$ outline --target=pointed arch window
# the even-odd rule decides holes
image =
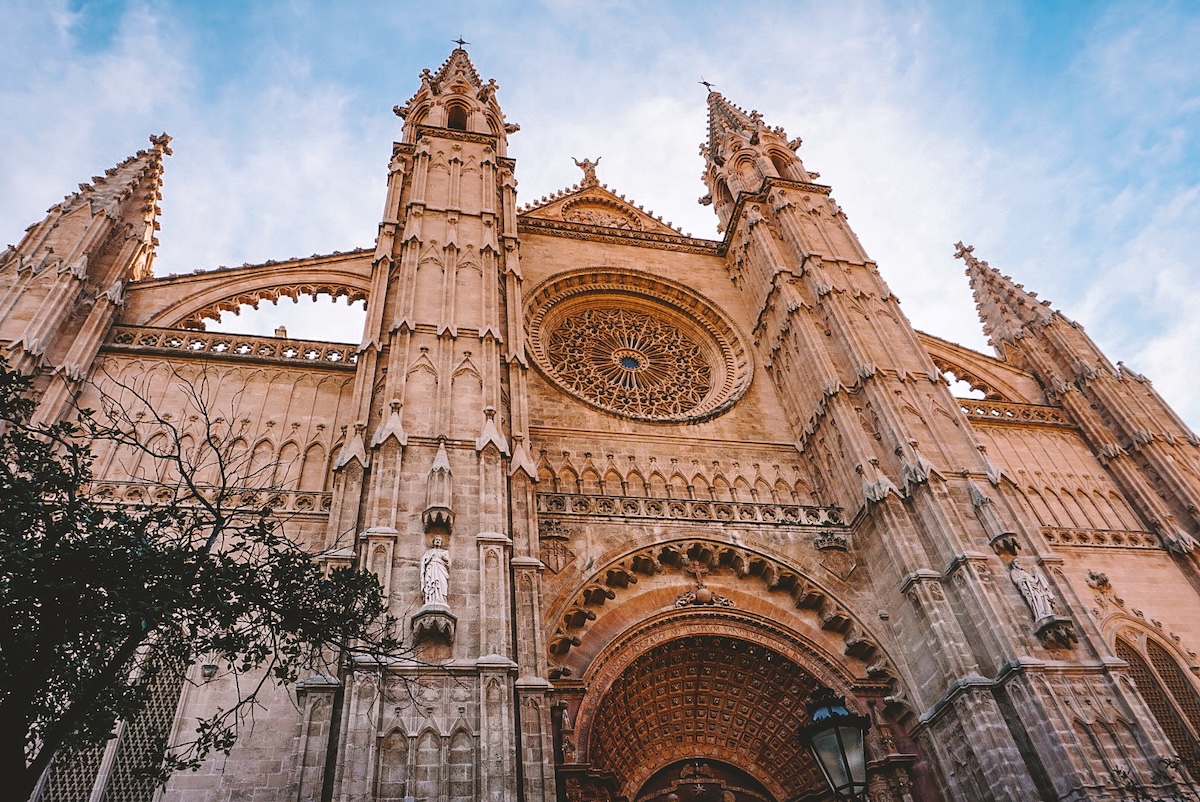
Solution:
[[[447,109],[447,120],[446,127],[451,129],[467,131],[467,110],[464,106],[457,104],[452,104]]]
[[[794,178],[789,160],[785,155],[777,151],[773,150],[769,152],[769,157],[779,177],[787,179]]]
[[[1116,655],[1129,664],[1129,674],[1134,680],[1143,699],[1192,777],[1200,777],[1200,694],[1174,658],[1159,643],[1146,639],[1146,652],[1149,659],[1123,638],[1117,638],[1115,646]]]
[[[734,205],[734,199],[724,179],[718,179],[716,183],[716,200],[718,207],[723,208]]]

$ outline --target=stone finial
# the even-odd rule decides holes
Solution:
[[[362,468],[366,469],[370,463],[366,450],[363,438],[363,433],[366,424],[360,421],[356,423],[354,427],[355,431],[352,435],[348,435],[334,462],[334,471],[342,469],[352,461],[357,460]],[[345,433],[346,427],[342,427]]]
[[[507,443],[498,428],[495,419],[497,410],[493,407],[489,406],[483,410],[485,418],[480,434],[476,440],[476,450],[481,452],[489,445],[494,446],[501,455],[508,455],[509,451]]]
[[[390,403],[390,413],[384,424],[376,430],[371,442],[372,448],[378,448],[390,438],[395,438],[399,446],[404,447],[408,444],[407,434],[403,428],[401,418],[402,402],[397,398],[393,398]]]

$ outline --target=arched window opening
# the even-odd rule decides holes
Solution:
[[[1130,676],[1134,679],[1140,694],[1192,777],[1200,777],[1200,694],[1165,649],[1153,641],[1148,641],[1147,645],[1150,661],[1125,640],[1118,638],[1115,645],[1115,651],[1118,657],[1128,663]]]
[[[793,178],[791,167],[788,159],[785,155],[775,151],[771,151],[769,155],[770,160],[776,171],[779,177],[787,179]]]
[[[447,120],[446,127],[451,129],[467,131],[467,111],[465,107],[460,105],[450,105],[447,110]]]
[[[737,168],[739,181],[743,189],[753,192],[757,190],[761,184],[762,180],[759,170],[752,159],[748,158],[742,158],[737,161]]]
[[[723,207],[728,206],[732,206],[734,202],[732,195],[725,181],[723,180],[718,180],[716,186],[717,193],[716,201],[719,206]]]

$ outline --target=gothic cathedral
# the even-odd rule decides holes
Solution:
[[[135,376],[164,411],[179,407],[182,381],[201,376],[215,403],[235,406],[253,458],[277,467],[277,510],[320,560],[373,570],[422,660],[379,667],[354,665],[274,691],[232,751],[156,790],[132,792],[123,768],[151,731],[176,736],[237,691],[200,665],[82,768],[43,779],[42,801],[285,802],[513,801],[786,802],[833,799],[827,780],[799,737],[813,694],[829,689],[865,718],[868,795],[873,802],[953,802],[1196,798],[1200,773],[1200,442],[1141,375],[1108,360],[1078,325],[959,245],[993,356],[914,330],[830,193],[797,157],[798,141],[711,91],[704,181],[724,239],[688,237],[602,184],[586,159],[580,184],[522,207],[495,81],[484,81],[459,48],[396,111],[404,125],[388,166],[386,204],[372,248],[166,278],[151,273],[166,136],[66,198],[0,257],[0,336],[14,365],[43,379],[39,419],[56,420]],[[368,301],[361,345],[209,333],[202,322],[243,303],[318,292]],[[99,453],[97,492],[147,500],[144,470]],[[980,391],[956,399],[948,374]]]

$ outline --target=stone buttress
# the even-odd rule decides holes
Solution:
[[[1115,763],[1099,787],[1091,766],[1110,764],[1122,750],[1134,750],[1142,766],[1154,766],[1168,752],[1155,727],[1136,728],[1129,744],[1086,742],[1073,727],[1067,695],[1055,691],[1062,674],[1081,675],[1091,699],[1118,707],[1126,720],[1151,722],[1140,700],[1117,682],[1106,662],[1108,651],[1085,623],[1086,608],[1057,568],[1062,560],[1046,547],[1034,522],[991,465],[964,414],[830,193],[795,155],[800,143],[710,91],[705,180],[728,242],[727,267],[747,306],[761,360],[784,401],[797,444],[817,476],[824,476],[837,504],[861,514],[859,547],[871,565],[880,609],[888,611],[905,665],[898,667],[912,697],[903,700],[920,718],[914,731],[942,773],[947,799],[1000,800],[1108,798]],[[1016,581],[1036,562],[1026,589]],[[1188,436],[1175,424],[1178,440]]]
[[[370,799],[381,784],[421,799],[517,799],[519,776],[527,799],[555,798],[538,609],[540,564],[530,537],[533,468],[525,449],[520,267],[516,231],[514,162],[506,156],[506,136],[518,127],[506,122],[495,97],[496,82],[480,80],[465,51],[457,48],[437,73],[424,72],[418,93],[395,112],[405,120],[402,139],[393,149],[385,208],[375,251],[370,301],[356,378],[355,403],[359,418],[335,464],[335,495],[326,545],[332,555],[355,547],[356,559],[379,575],[416,649],[413,662],[388,667],[378,688],[375,667],[364,666],[347,678],[335,799]],[[421,601],[432,547],[444,547],[450,565],[445,604]],[[524,750],[512,748],[519,731]]]

